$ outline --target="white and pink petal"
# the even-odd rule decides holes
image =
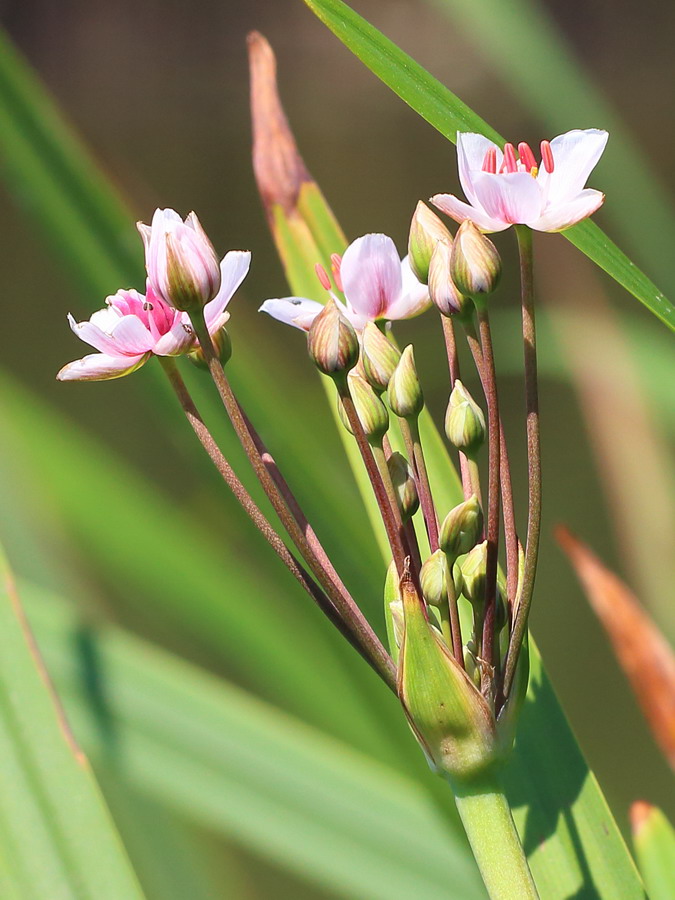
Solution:
[[[385,234],[374,233],[358,238],[349,245],[342,258],[340,273],[345,297],[353,310],[371,320],[386,316],[387,308],[401,295],[401,278],[400,259],[393,240]]]
[[[496,171],[499,171],[503,158],[503,153],[495,144],[483,135],[475,133],[457,133],[457,140],[458,168],[460,182],[466,196],[471,203],[475,205],[476,197],[473,182],[474,175],[482,170],[486,155],[490,149],[495,151]]]
[[[216,297],[205,306],[204,311],[206,321],[208,326],[219,317],[228,304],[248,273],[250,267],[251,257],[250,251],[229,251],[222,260],[220,264],[221,280],[221,285]]]
[[[402,291],[398,299],[388,307],[386,318],[393,320],[407,319],[419,315],[432,305],[427,285],[421,284],[411,269],[408,255],[401,262]]]
[[[572,200],[582,191],[591,172],[600,159],[608,141],[608,134],[605,130],[587,129],[585,130],[573,130],[554,138],[550,143],[554,166],[553,173],[548,173],[543,166],[539,169],[538,180],[542,187],[548,206]]]
[[[274,298],[266,300],[258,310],[263,312],[283,323],[307,331],[316,316],[323,309],[323,305],[310,299],[295,297],[288,297],[284,298]]]
[[[521,172],[497,174],[481,172],[474,179],[474,187],[478,204],[491,219],[501,221],[507,225],[527,223],[541,216],[543,205],[541,186],[529,173]]]
[[[509,223],[490,216],[481,208],[472,206],[450,194],[437,194],[430,198],[430,202],[440,210],[460,224],[466,220],[472,221],[481,231],[489,233],[502,231],[509,227]]]
[[[102,353],[95,353],[70,363],[63,367],[56,376],[59,381],[95,381],[110,380],[122,377],[133,372],[145,363],[150,354],[142,354],[134,357],[126,356],[113,356]]]
[[[536,220],[527,224],[535,230],[546,232],[558,232],[574,225],[591,215],[604,203],[604,193],[591,189],[587,189],[578,194],[573,200],[550,207]]]

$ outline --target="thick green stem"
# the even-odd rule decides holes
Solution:
[[[539,896],[505,796],[496,778],[487,777],[467,785],[451,782],[458,810],[479,869],[489,896],[493,900],[537,900]]]

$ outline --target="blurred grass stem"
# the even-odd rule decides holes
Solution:
[[[258,447],[265,447],[258,435],[258,446],[250,431],[215,350],[205,322],[203,310],[191,313],[191,320],[210,372],[226,411],[241,443],[269,500],[287,532],[308,566],[344,622],[359,635],[360,643],[369,655],[372,665],[390,687],[395,691],[395,670],[391,658],[368,622],[341,581],[335,582],[313,550],[305,533],[296,520],[262,458]],[[300,505],[295,501],[296,509]],[[330,570],[336,572],[331,565]]]
[[[193,430],[223,479],[243,509],[286,567],[317,604],[322,611],[350,643],[387,683],[394,677],[393,666],[381,667],[374,658],[368,647],[364,645],[361,637],[342,617],[329,598],[312,579],[309,574],[286,546],[254,501],[231,467],[206,426],[189,393],[174,359],[169,357],[158,357],[161,364]]]
[[[342,384],[336,383],[345,414],[355,438],[379,508],[399,578],[401,578],[408,569],[407,559],[412,556],[406,541],[399,509],[393,491],[390,496],[371,447],[365,434],[345,380]]]
[[[460,367],[453,322],[453,318],[440,314],[447,357],[451,392],[456,381],[460,376]],[[463,492],[465,500],[475,493],[480,502],[480,487],[476,472],[472,473],[469,459],[463,452],[459,451],[460,470]]]
[[[500,416],[499,426],[500,430],[500,477],[506,556],[507,596],[511,607],[514,603],[518,585],[518,565],[519,561],[518,542],[510,465],[503,423]],[[482,382],[483,382],[483,353],[476,329],[472,318],[465,317],[462,321],[467,341]],[[477,463],[473,460],[469,460],[469,468],[478,489],[474,491],[482,505]]]
[[[500,528],[500,423],[496,377],[487,303],[483,300],[477,303],[479,330],[483,362],[483,386],[486,400],[488,417],[488,506],[486,536],[487,542],[485,599],[482,634],[481,655],[487,664],[482,680],[482,691],[487,697],[490,667],[495,666],[495,623],[499,534]]]
[[[399,425],[409,459],[412,465],[421,508],[429,541],[431,553],[435,552],[439,546],[439,532],[437,516],[431,492],[430,484],[422,447],[417,419],[410,419],[398,418]]]
[[[528,482],[528,517],[527,536],[520,599],[515,615],[506,661],[504,677],[504,694],[507,698],[513,681],[531,604],[536,572],[541,524],[541,469],[540,424],[537,375],[536,330],[535,325],[533,268],[532,233],[528,226],[515,226],[520,258],[522,314],[527,422]]]

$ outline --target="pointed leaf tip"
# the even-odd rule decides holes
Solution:
[[[268,215],[273,205],[280,205],[287,214],[295,208],[302,183],[313,181],[300,155],[282,106],[277,87],[275,54],[263,34],[253,31],[247,37],[251,84],[251,108],[253,139],[253,168],[259,190]]]
[[[672,767],[675,768],[675,654],[661,633],[629,588],[613,573],[578,539],[566,527],[558,526],[555,537],[572,564],[590,603],[610,638],[617,657],[634,691],[656,741]]]

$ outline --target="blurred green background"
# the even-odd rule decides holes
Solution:
[[[259,392],[269,391],[284,428],[278,428],[247,386],[243,398],[281,465],[299,434],[306,455],[305,477],[294,482],[348,581],[365,577],[372,595],[364,602],[381,628],[377,596],[382,575],[362,551],[363,517],[322,392],[305,354],[302,336],[255,312],[261,300],[288,292],[256,192],[251,168],[246,33],[254,28],[266,35],[277,53],[282,96],[303,155],[350,238],[372,230],[392,234],[402,252],[416,200],[457,188],[455,150],[397,99],[336,41],[297,0],[166,2],[4,2],[3,25],[36,69],[137,216],[148,222],[156,205],[197,212],[218,249],[252,248],[253,269],[232,306],[233,382],[243,384],[242,372],[254,370]],[[671,773],[659,753],[580,589],[551,534],[556,522],[566,522],[632,585],[671,640],[675,633],[673,611],[674,547],[672,341],[665,327],[588,263],[562,237],[543,235],[536,241],[542,336],[542,392],[545,489],[544,536],[532,626],[555,687],[622,828],[632,799],[645,798],[675,815]],[[214,546],[226,542],[244,566],[276,576],[280,569],[195,450],[184,423],[149,366],[133,377],[101,385],[56,384],[54,372],[84,349],[65,324],[68,310],[80,320],[102,305],[63,270],[31,220],[29,204],[2,187],[3,368],[161,488],[175,508],[200,518]],[[127,587],[137,577],[96,567],[85,537],[9,443],[0,449],[2,485],[1,535],[19,574],[51,586],[28,532],[61,563],[62,593],[272,700],[278,699],[265,678],[265,659],[249,660],[251,671],[230,662],[202,632],[185,629]],[[671,204],[675,183],[671,149],[675,130],[671,48],[675,11],[656,0],[621,8],[608,1],[539,3],[644,153],[635,169],[651,168],[666,206]],[[480,16],[472,23],[450,3],[361,0],[353,5],[504,134],[533,142],[574,127],[607,127],[604,120],[579,120],[563,105],[567,87],[523,53],[510,69],[548,89],[552,105],[546,124],[480,35]],[[497,351],[517,496],[525,490],[516,279],[508,273],[494,303]],[[636,209],[630,227],[621,230],[611,218],[612,193],[596,219],[670,296],[675,288],[672,234],[657,233],[647,252],[628,245],[630,233],[648,230],[653,219],[648,203]],[[431,314],[396,328],[400,340],[415,342],[429,407],[440,422],[448,392],[440,332]],[[232,896],[324,896],[232,843]],[[325,512],[323,479],[352,506],[353,530],[337,529]],[[297,652],[316,657],[316,678],[322,680],[322,649],[298,635]],[[508,271],[515,272],[512,233],[496,237]],[[283,610],[307,600],[281,575]],[[223,602],[246,603],[255,622],[256,596],[232,597],[223,582]],[[327,637],[342,666],[363,666]],[[604,188],[605,158],[591,177],[591,187]],[[97,484],[81,483],[76,489],[98,504]],[[45,422],[43,455],[49,456],[50,426]],[[372,702],[391,702],[374,688]],[[127,565],[141,566],[142,550]]]

